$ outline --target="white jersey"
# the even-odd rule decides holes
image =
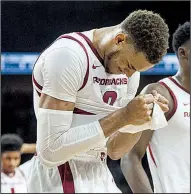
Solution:
[[[93,30],[81,33],[73,33],[61,36],[49,47],[41,54],[36,63],[34,68],[33,75],[34,99],[34,107],[36,115],[38,114],[39,97],[42,92],[58,99],[75,103],[74,115],[71,127],[87,124],[100,119],[118,109],[125,106],[128,102],[134,98],[139,85],[140,73],[136,73],[129,79],[124,75],[113,75],[106,73],[102,60],[98,54],[92,43],[94,30]],[[106,164],[106,141],[105,141],[98,144],[97,146],[86,153],[82,153],[63,165],[55,169],[51,173],[55,172],[55,176],[50,177],[43,180],[43,186],[41,182],[41,188],[37,185],[40,190],[31,190],[34,192],[64,192],[108,192],[120,192],[119,190],[113,182],[112,176]],[[54,51],[58,51],[63,52],[63,58],[59,58],[54,55]],[[56,66],[52,67],[48,67],[47,62],[53,60]],[[41,168],[41,178],[43,179],[43,171],[47,175],[47,170],[45,167]],[[38,169],[40,164],[38,160],[34,164],[34,168]],[[58,66],[57,60],[63,60],[63,64]],[[50,84],[48,79],[51,79],[52,83]],[[69,174],[69,178],[66,178],[67,174]],[[57,181],[60,176],[61,180]],[[50,76],[50,72],[54,72]],[[38,143],[38,135],[37,137],[37,145]],[[64,185],[62,189],[60,185]],[[66,189],[70,186],[70,190]],[[31,183],[33,180],[29,180]],[[53,56],[51,60],[51,55]]]
[[[173,98],[174,102],[174,108],[171,115],[168,121],[168,126],[162,129],[155,131],[152,138],[150,143],[147,149],[148,160],[151,172],[154,185],[154,189],[155,193],[190,193],[190,94],[180,85],[175,77],[169,77],[171,78],[166,78],[160,81],[168,90]]]
[[[1,193],[27,193],[27,188],[25,175],[23,173],[19,168],[16,168],[15,171],[15,173],[13,177],[10,177],[6,174],[2,172],[1,173]]]
[[[26,178],[27,180],[27,176],[28,177],[31,166],[30,167],[31,160],[28,161],[19,166],[19,168],[22,172]]]

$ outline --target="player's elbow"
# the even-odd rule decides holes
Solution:
[[[62,158],[60,158],[60,154],[61,155],[57,150],[53,150],[48,147],[43,147],[45,146],[40,147],[39,145],[38,150],[38,157],[41,163],[46,166],[49,167],[55,167],[65,163],[68,159],[67,155],[66,154],[62,154]]]
[[[117,160],[121,159],[124,155],[130,151],[130,149],[125,148],[125,149],[122,147],[118,147],[114,145],[116,144],[114,144],[110,142],[110,143],[107,144],[107,153],[109,157],[113,160]]]
[[[108,149],[107,153],[109,157],[113,160],[119,160],[122,156],[122,154],[116,150]]]

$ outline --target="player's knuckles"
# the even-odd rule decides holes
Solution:
[[[148,108],[147,104],[141,104],[139,108],[140,111],[145,112],[149,110],[149,106]]]
[[[137,100],[138,104],[145,104],[146,101],[144,96],[140,95],[142,96],[138,96]]]

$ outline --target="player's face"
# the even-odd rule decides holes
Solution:
[[[135,52],[135,50],[132,43],[128,42],[128,40],[127,35],[123,34],[120,34],[115,37],[114,43],[106,52],[104,61],[106,69],[107,72],[113,74],[126,74],[127,78],[132,76],[134,72],[139,71],[139,72],[144,71],[153,67],[153,64],[149,63],[143,54],[139,52]]]
[[[14,171],[17,166],[19,166],[21,159],[21,155],[19,151],[9,151],[11,152],[6,152],[2,154],[2,161],[1,166],[2,164],[2,170],[3,168],[4,172],[9,173],[15,172]]]

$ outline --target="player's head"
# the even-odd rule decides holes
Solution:
[[[177,56],[178,57],[181,68],[184,68],[189,74],[190,72],[189,68],[190,68],[189,64],[190,48],[190,22],[185,22],[184,24],[179,26],[177,30],[175,31],[173,35],[173,39],[172,43],[173,49]]]
[[[21,149],[23,142],[21,138],[17,135],[13,134],[6,134],[1,137],[1,167],[5,173],[10,173],[14,172],[15,168],[20,164],[21,158]]]
[[[110,45],[106,50],[104,62],[105,62],[106,70],[110,73],[118,74],[123,73],[129,77],[136,71],[144,71],[152,67],[157,63],[162,60],[162,58],[166,53],[168,48],[169,30],[167,25],[161,17],[161,16],[151,11],[142,10],[138,10],[130,14],[118,27],[120,28],[120,32],[116,33],[115,37]]]

